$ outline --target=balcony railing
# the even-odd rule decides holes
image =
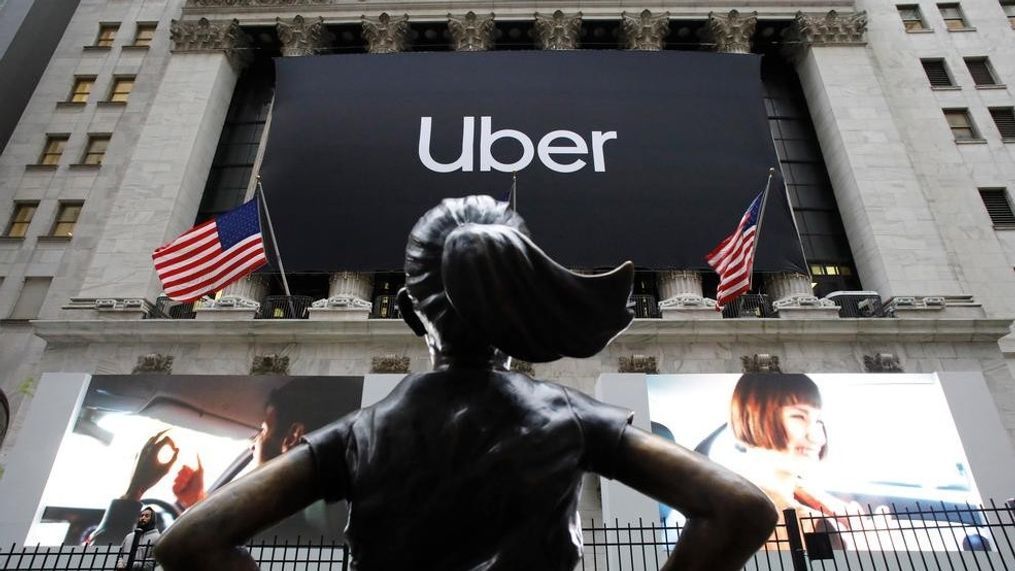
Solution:
[[[148,318],[165,319],[194,319],[196,315],[193,303],[185,303],[174,301],[166,296],[161,296],[156,299],[154,307]]]
[[[309,316],[309,310],[313,302],[312,296],[296,295],[291,296],[279,295],[269,295],[264,300],[261,305],[256,318],[261,319],[307,319]]]
[[[774,310],[767,294],[756,294],[748,293],[739,297],[724,308],[722,314],[723,318],[775,318],[779,316]]]
[[[840,307],[839,316],[843,318],[878,318],[887,317],[880,295],[873,291],[836,291],[825,297]]]

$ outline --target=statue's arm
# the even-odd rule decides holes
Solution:
[[[155,556],[166,571],[197,571],[208,570],[227,571],[253,570],[260,569],[242,546],[257,532],[321,499],[317,470],[309,447],[304,445],[289,451],[242,478],[218,490],[183,514],[162,536],[155,548]]]
[[[741,569],[745,563],[768,539],[778,519],[776,509],[763,492],[745,479],[698,454],[641,430],[629,426],[622,436],[615,479],[678,510],[688,518],[674,550],[663,569],[687,571],[697,570],[720,571]]]

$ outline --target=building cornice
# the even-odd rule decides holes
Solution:
[[[957,343],[993,343],[1010,332],[1011,319],[944,319],[841,319],[819,320],[806,319],[636,320],[617,340],[624,343],[668,343],[711,342],[762,344],[788,342],[813,342],[864,343],[877,342],[908,343],[944,342]],[[137,319],[133,320],[37,320],[31,322],[36,335],[48,342],[63,345],[121,343],[205,343],[322,343],[368,341],[410,342],[415,337],[401,320],[324,321],[306,320],[268,320],[226,321]]]
[[[472,11],[478,14],[490,13],[490,2],[468,1],[408,1],[381,0],[362,2],[351,0],[188,0],[183,11],[184,20],[205,17],[212,19],[237,19],[243,25],[274,25],[276,17],[291,18],[298,14],[308,19],[322,17],[327,24],[358,24],[363,16],[374,17],[384,12],[395,14],[408,14],[410,21],[429,22],[447,21],[448,13],[462,14]],[[745,13],[757,12],[760,20],[773,19],[792,20],[798,12],[823,14],[831,10],[850,13],[854,8],[854,0],[810,0],[803,4],[796,0],[755,0],[728,5],[706,4],[684,0],[661,0],[645,6],[632,5],[614,0],[571,1],[538,6],[540,13],[551,14],[557,10],[570,14],[581,12],[583,20],[611,19],[620,21],[624,12],[639,13],[643,8],[650,7],[653,13],[669,12],[671,19],[704,20],[710,12],[725,13],[735,9]],[[497,21],[530,21],[534,18],[533,2],[518,0],[496,2]]]

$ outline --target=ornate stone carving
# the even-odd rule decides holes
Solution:
[[[653,51],[663,50],[664,41],[669,33],[669,12],[654,16],[650,10],[646,9],[636,16],[623,11],[622,16],[621,28],[626,49],[632,50]]]
[[[757,23],[757,11],[747,15],[742,15],[738,10],[732,10],[724,15],[710,12],[706,24],[707,32],[714,43],[715,51],[725,53],[751,53],[751,39]]]
[[[173,20],[171,24],[171,36],[173,43],[173,51],[177,53],[224,51],[234,65],[241,66],[248,62],[251,56],[249,52],[250,40],[240,27],[238,20],[234,19],[230,21],[211,21],[206,18],[202,18],[197,21],[185,21]]]
[[[539,47],[545,50],[570,50],[578,48],[582,19],[582,12],[572,16],[565,15],[561,10],[556,10],[551,17],[536,12],[534,26]]]
[[[833,9],[824,15],[797,13],[792,30],[793,37],[805,46],[822,45],[861,45],[865,43],[864,36],[867,25],[867,15],[865,11],[840,14]]]
[[[820,299],[813,295],[810,277],[806,275],[795,273],[766,274],[765,281],[765,288],[771,299],[774,299],[773,306],[776,310],[795,309],[810,309],[833,310],[837,316],[838,308],[833,301],[826,299]]]
[[[629,356],[621,356],[619,359],[619,373],[635,373],[658,374],[657,362],[655,356],[639,355],[633,355]]]
[[[781,373],[780,365],[778,356],[767,354],[755,354],[751,356],[745,355],[741,357],[743,373]]]
[[[251,375],[289,375],[290,357],[276,354],[267,354],[265,355],[255,355],[252,362]]]
[[[409,372],[410,360],[409,356],[399,355],[385,355],[373,357],[371,363],[371,373],[380,374],[406,374]]]
[[[383,13],[377,18],[362,17],[363,35],[368,45],[368,52],[376,54],[383,53],[393,53],[405,51],[408,46],[408,35],[409,31],[408,16],[392,17],[388,13]]]
[[[277,7],[300,6],[317,6],[333,4],[336,0],[187,0],[187,7],[211,8],[230,7]]]
[[[260,303],[244,296],[236,295],[224,295],[217,299],[205,298],[197,302],[197,309],[248,310],[252,310],[257,311],[260,307]]]
[[[534,376],[534,369],[532,363],[518,359],[512,358],[511,362],[510,369],[513,372],[525,374],[531,377]]]
[[[291,57],[296,56],[314,55],[326,50],[335,39],[334,35],[330,32],[324,24],[323,17],[319,17],[316,21],[306,21],[302,16],[298,15],[291,20],[276,19],[277,32],[282,45],[281,51],[283,56]]]
[[[132,371],[132,374],[171,374],[174,357],[170,355],[165,355],[157,353],[152,353],[146,355],[138,356],[136,364]]]
[[[474,12],[470,11],[462,17],[448,15],[448,25],[453,41],[453,49],[457,51],[485,51],[492,48],[494,41],[494,14],[484,17],[477,16]]]
[[[903,369],[901,367],[900,362],[897,356],[891,353],[878,353],[871,355],[864,355],[863,359],[865,370],[870,373],[902,373]]]
[[[658,273],[658,288],[662,299],[659,303],[660,310],[705,309],[715,310],[716,304],[715,300],[704,297],[702,291],[701,276],[699,272],[683,270],[667,271]]]

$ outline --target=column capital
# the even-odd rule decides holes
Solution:
[[[375,18],[362,17],[363,35],[367,42],[369,53],[394,53],[406,51],[409,41],[409,33],[408,16],[392,17],[387,13],[382,13],[379,17]]]
[[[664,46],[664,41],[669,33],[669,11],[654,16],[650,10],[646,9],[636,16],[623,11],[621,24],[622,36],[627,50],[655,51],[662,50]]]
[[[545,50],[570,50],[578,48],[582,19],[581,11],[574,15],[565,15],[561,10],[557,10],[550,17],[539,13],[535,14],[534,27],[539,47]]]
[[[742,14],[734,9],[725,14],[709,13],[706,23],[706,29],[714,44],[715,51],[725,53],[751,53],[751,38],[757,25],[757,11],[749,14]]]
[[[824,14],[810,14],[798,11],[791,30],[792,35],[803,47],[835,45],[862,45],[866,44],[864,37],[868,20],[866,11],[854,12],[842,14],[832,10]]]
[[[448,13],[448,25],[452,38],[452,46],[455,51],[485,51],[492,48],[494,41],[494,14],[492,13],[487,16],[479,16],[472,11],[462,16],[455,16]]]
[[[252,58],[249,52],[250,44],[250,39],[240,26],[238,20],[217,20],[213,21],[206,18],[202,18],[196,21],[191,20],[183,21],[174,19],[171,23],[171,36],[174,53],[193,53],[224,52],[232,63],[239,68],[244,66]]]
[[[281,51],[283,56],[289,57],[311,55],[318,54],[330,47],[335,38],[325,25],[323,17],[319,17],[315,20],[305,20],[300,14],[289,20],[281,18],[276,18],[276,29],[282,45]]]

